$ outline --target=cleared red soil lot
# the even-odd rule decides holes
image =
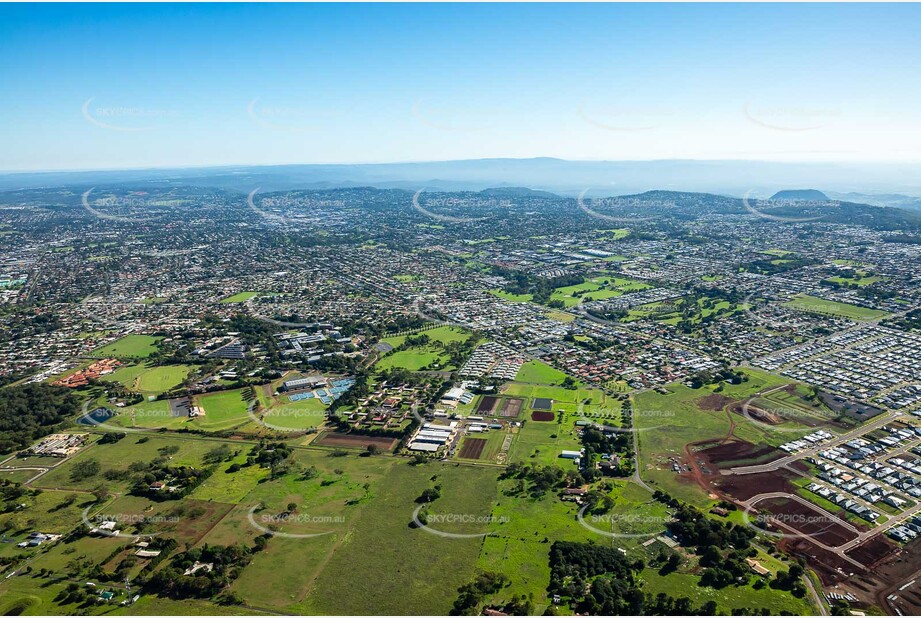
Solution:
[[[385,450],[392,450],[398,442],[395,438],[372,436],[365,436],[353,434],[327,433],[319,438],[315,443],[322,446],[340,447],[349,448],[366,448],[370,445],[375,445]]]
[[[479,459],[486,445],[487,441],[486,439],[478,438],[471,438],[467,437],[464,441],[463,445],[459,454],[459,457],[467,459]]]

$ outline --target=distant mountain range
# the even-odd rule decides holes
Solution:
[[[776,193],[769,199],[774,200],[789,200],[812,201],[830,201],[830,198],[821,191],[813,189],[802,189],[800,190],[783,190]]]
[[[0,190],[65,186],[89,186],[148,183],[152,186],[193,185],[248,192],[258,187],[263,191],[362,187],[440,190],[445,191],[516,190],[521,187],[571,196],[587,191],[587,195],[596,197],[635,194],[653,190],[693,191],[735,196],[765,197],[790,187],[821,187],[825,194],[835,199],[869,201],[856,196],[874,196],[894,200],[896,195],[921,202],[921,164],[839,163],[790,163],[734,160],[572,161],[549,158],[495,159],[410,163],[250,166],[238,166],[174,169],[14,173],[0,175]]]
[[[868,194],[852,192],[848,193],[842,193],[828,192],[830,197],[834,199],[839,199],[885,207],[898,208],[921,212],[921,197],[897,194]]]

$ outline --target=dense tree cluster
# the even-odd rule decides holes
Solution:
[[[268,440],[260,440],[260,442],[251,449],[244,464],[234,463],[225,471],[231,475],[244,467],[257,465],[271,470],[270,478],[275,479],[287,473],[290,468],[290,457],[293,452],[291,447],[282,442],[275,442]]]
[[[633,473],[632,452],[632,441],[631,434],[624,432],[609,433],[601,431],[593,427],[585,427],[582,432],[581,441],[585,449],[583,459],[587,469],[584,475],[594,478],[598,475],[594,465],[600,454],[619,454],[621,458],[621,463],[613,469],[611,476],[628,476]]]
[[[550,298],[556,288],[583,284],[585,280],[581,274],[571,273],[552,278],[541,278],[522,271],[493,265],[491,269],[492,274],[502,277],[508,281],[504,288],[506,292],[513,294],[532,294],[534,302],[562,307],[563,303],[559,301],[551,301]]]
[[[196,469],[190,466],[177,466],[173,467],[161,465],[151,467],[140,475],[131,489],[132,495],[143,496],[155,501],[172,500],[177,500],[187,495],[213,473],[213,468]]]
[[[254,553],[264,548],[268,534],[256,538],[256,545],[252,548],[241,545],[219,546],[208,545],[190,550],[176,556],[168,566],[156,572],[147,584],[150,591],[175,599],[198,598],[217,598],[229,584],[233,582],[251,560]],[[198,569],[188,575],[183,574],[194,567],[196,563],[211,566]]]
[[[765,275],[772,275],[794,270],[798,270],[807,266],[812,266],[821,263],[819,260],[813,258],[790,255],[781,260],[775,258],[755,260],[741,267],[749,272]]]
[[[513,495],[526,492],[533,497],[540,497],[550,490],[583,485],[585,480],[579,471],[572,469],[566,471],[556,466],[543,466],[538,464],[532,465],[513,462],[507,466],[501,478],[508,479],[516,479],[520,482],[506,492]]]
[[[496,593],[511,583],[507,576],[501,573],[483,572],[478,574],[473,581],[458,588],[459,595],[451,611],[451,615],[479,615],[478,607],[488,595]]]
[[[0,389],[0,454],[4,454],[27,446],[37,439],[56,431],[66,419],[77,414],[80,408],[78,400],[69,389],[36,383]]]
[[[668,531],[684,546],[693,547],[700,556],[711,546],[720,549],[734,548],[740,550],[747,549],[755,536],[755,532],[747,526],[721,522],[709,518],[699,510],[669,496],[658,490],[653,494],[653,498],[667,505],[675,510],[673,520],[667,524]]]
[[[591,615],[716,615],[717,603],[710,601],[695,609],[687,597],[675,598],[663,593],[654,596],[643,592],[637,585],[636,574],[646,568],[642,561],[631,562],[618,549],[590,543],[557,542],[552,545],[550,553],[551,581],[548,592],[569,600],[576,613]]]

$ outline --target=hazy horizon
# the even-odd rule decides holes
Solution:
[[[0,132],[6,139],[0,169],[16,172],[322,164],[371,164],[544,157],[583,161],[721,160],[904,163],[921,161],[921,67],[915,31],[921,12],[919,5],[625,5],[249,5],[106,5],[0,6],[0,48],[13,60],[0,69],[6,95],[0,105]]]

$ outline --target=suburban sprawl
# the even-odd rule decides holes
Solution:
[[[3,191],[0,202],[0,614],[638,615],[919,614],[921,608],[921,338],[921,215],[908,211],[828,199],[753,199],[668,191],[592,199],[517,188],[446,192],[365,187],[274,191],[153,180]]]

